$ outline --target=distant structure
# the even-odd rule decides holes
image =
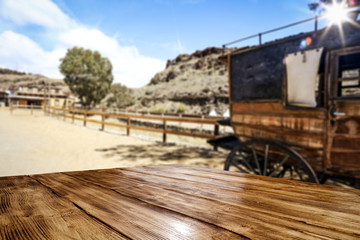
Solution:
[[[8,97],[9,94],[5,91],[0,89],[0,106],[6,106],[6,104]]]
[[[64,92],[59,88],[53,87],[49,87],[29,86],[25,87],[19,87],[18,91],[14,92],[13,94],[9,94],[4,91],[0,91],[0,102],[7,106],[10,104],[17,105],[26,105],[43,106],[45,103],[47,106],[64,107],[69,107],[73,106],[76,101],[76,97],[71,94],[71,92]]]

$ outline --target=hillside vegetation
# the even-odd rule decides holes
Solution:
[[[227,66],[218,58],[221,56],[235,49],[228,49],[224,50],[220,48],[210,47],[201,51],[197,51],[191,54],[181,54],[172,60],[168,60],[166,67],[163,71],[157,73],[149,82],[149,84],[142,88],[118,91],[113,91],[103,100],[101,105],[105,107],[115,107],[116,106],[125,107],[132,110],[177,113],[200,114],[208,115],[211,110],[215,110],[219,115],[223,114],[228,108],[228,89]],[[16,91],[21,87],[36,88],[41,91],[50,84],[52,88],[56,88],[60,89],[64,92],[69,92],[68,86],[61,80],[50,79],[44,76],[35,74],[28,74],[8,69],[0,69],[0,91],[9,90]],[[126,104],[119,104],[122,98],[113,98],[117,92],[120,94],[126,93]]]
[[[197,114],[208,114],[213,108],[218,114],[222,114],[228,109],[228,88],[227,65],[218,58],[234,49],[228,49],[224,50],[220,48],[211,47],[201,51],[197,51],[190,55],[186,54],[180,55],[173,60],[168,61],[165,69],[154,76],[148,85],[143,88],[137,89],[133,92],[137,100],[134,108],[139,109],[155,111],[160,110],[170,112],[176,112],[180,109],[188,113]]]

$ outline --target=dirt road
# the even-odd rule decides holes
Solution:
[[[227,153],[215,152],[210,149],[172,144],[164,144],[153,141],[149,141],[133,137],[95,130],[46,116],[40,110],[31,115],[28,110],[16,110],[11,114],[6,108],[0,108],[0,176],[4,176],[82,170],[109,168],[154,165],[178,163],[195,166],[222,169]]]

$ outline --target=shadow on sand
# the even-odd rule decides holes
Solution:
[[[111,158],[118,157],[122,160],[123,159],[129,160],[135,162],[146,159],[148,159],[148,164],[151,165],[171,163],[185,164],[189,164],[197,166],[210,167],[220,168],[221,169],[227,155],[227,152],[219,152],[204,148],[198,147],[188,146],[184,146],[168,143],[164,144],[160,143],[149,145],[118,145],[114,147],[107,148],[95,149],[95,151],[102,152],[105,154],[104,157]]]

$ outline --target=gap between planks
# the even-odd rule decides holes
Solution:
[[[77,177],[72,175],[80,174],[79,173],[79,172],[72,173],[74,174],[69,173],[70,175],[71,176],[88,183],[94,184],[94,181],[87,179],[86,176],[82,177],[81,176]],[[111,189],[117,193],[121,193],[117,191],[119,190],[114,190],[112,186],[102,183],[101,185],[95,184],[102,188],[109,189]],[[320,228],[325,228],[322,226],[317,224],[301,221],[302,223],[308,225],[306,226],[310,226]],[[196,197],[201,198],[206,200],[210,200],[218,202],[223,203],[223,201],[212,199],[202,196],[198,196]],[[185,192],[179,192],[173,189],[167,189],[168,191],[177,192],[181,194],[185,194],[189,196],[193,196],[192,195],[184,193]],[[150,201],[145,201],[148,204],[163,208],[163,206],[158,204],[154,204]],[[123,194],[122,195],[142,201],[144,200],[142,200],[136,197]],[[331,226],[327,226],[326,228],[327,230],[331,230]],[[121,169],[121,171],[127,171],[130,169]],[[109,170],[105,170],[105,175],[106,173],[111,174],[111,172],[106,172]],[[99,174],[102,174],[102,170],[98,171]],[[156,175],[153,171],[151,175]],[[333,229],[334,231],[338,231],[338,229]],[[166,176],[170,179],[172,177]],[[160,188],[157,186],[152,186],[158,188]],[[178,213],[180,212],[176,211],[174,212]],[[145,173],[146,175],[150,173]],[[189,216],[185,214],[185,215],[189,217]],[[169,210],[168,208],[165,209]],[[131,168],[130,171],[132,170]],[[264,214],[266,213],[261,213]],[[270,214],[265,214],[268,215]]]
[[[84,209],[69,199],[67,198],[65,198],[56,192],[56,191],[49,187],[43,184],[42,182],[35,178],[29,175],[27,176],[29,177],[37,182],[42,186],[48,189],[55,195],[70,202],[78,209],[84,213],[91,218],[97,221],[107,227],[113,230],[121,235],[127,239],[131,240],[133,239],[129,237],[112,226],[88,212]]]
[[[92,182],[86,181],[85,179],[81,178],[63,172],[61,173],[67,176],[87,183],[88,184],[94,185],[98,187],[106,189],[114,192],[127,198],[134,199],[141,202],[160,208],[173,213],[176,214],[189,218],[193,219],[202,223],[210,225],[223,230],[226,231],[230,232],[237,235],[242,238],[250,240],[252,239],[229,229],[222,227],[210,222],[199,219],[171,209],[160,205],[155,204],[150,201],[145,201],[140,198],[124,194],[110,187],[104,187],[103,185]],[[80,207],[76,203],[72,202],[73,204],[90,216],[93,216],[85,210]],[[104,222],[100,220],[100,218],[99,221]],[[98,218],[94,217],[97,219],[99,219]],[[178,191],[173,191],[176,192]]]

